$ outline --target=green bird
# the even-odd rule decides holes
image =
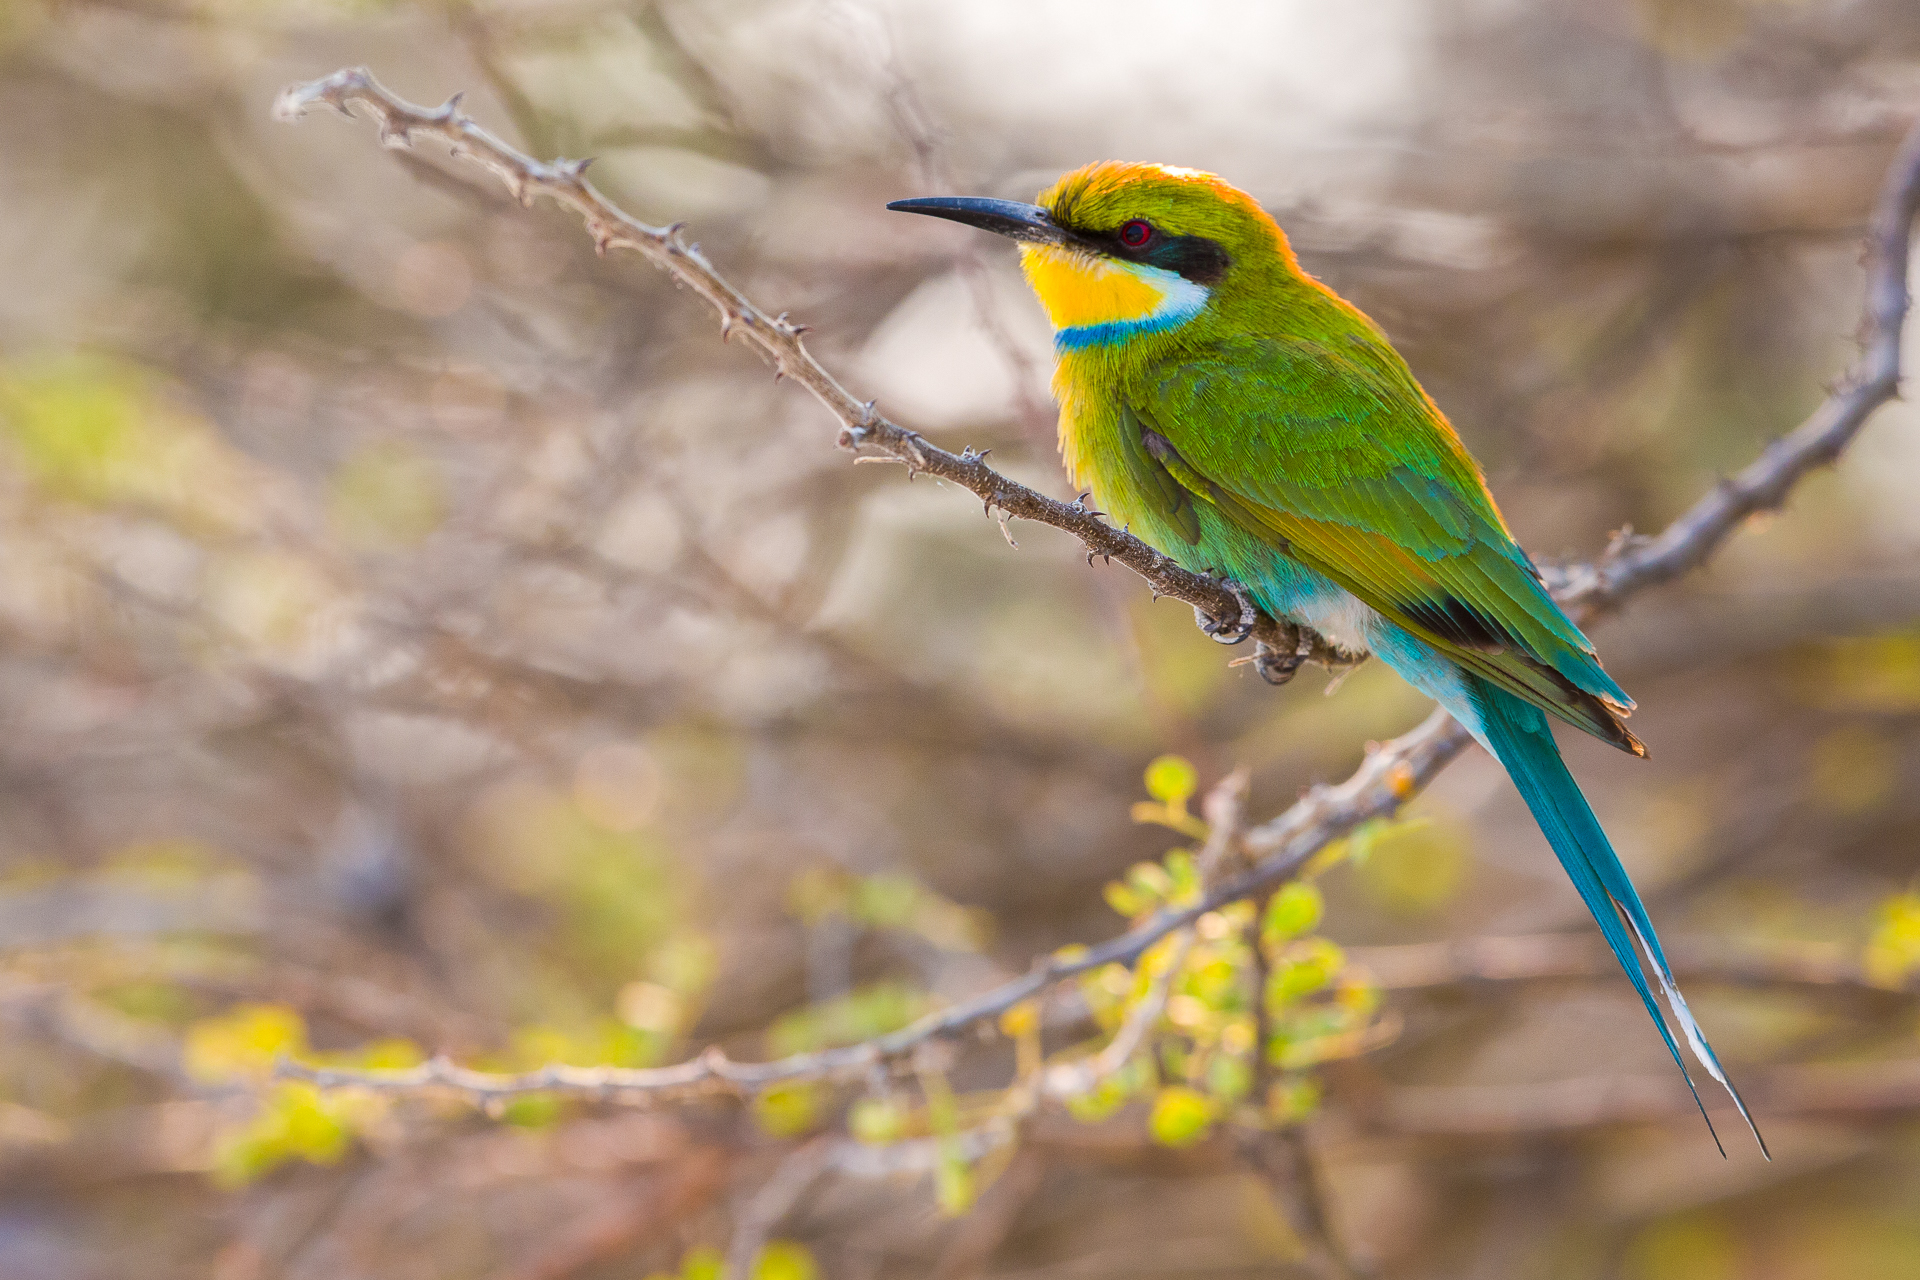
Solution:
[[[1696,1059],[1726,1089],[1765,1153],[1758,1129],[1680,994],[1644,905],[1557,749],[1549,714],[1638,756],[1646,750],[1623,723],[1634,703],[1602,667],[1591,644],[1553,600],[1499,513],[1477,464],[1377,324],[1301,269],[1282,229],[1251,197],[1210,174],[1162,165],[1102,161],[1067,174],[1030,204],[982,198],[935,197],[893,202],[890,209],[943,217],[1018,240],[1026,276],[1054,324],[1060,450],[1071,477],[1111,518],[1192,571],[1230,575],[1269,613],[1309,626],[1352,653],[1372,653],[1449,711],[1504,765],[1640,996],[1706,1117],[1673,1031],[1662,1016],[1641,957]]]

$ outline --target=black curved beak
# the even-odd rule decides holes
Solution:
[[[971,197],[927,197],[893,201],[886,206],[889,210],[923,214],[951,220],[1006,236],[1018,241],[1047,244],[1064,244],[1072,240],[1070,234],[1053,222],[1047,210],[1040,206],[998,199]]]

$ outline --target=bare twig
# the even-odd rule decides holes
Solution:
[[[1369,819],[1391,816],[1471,740],[1444,712],[1437,711],[1417,729],[1374,750],[1346,783],[1316,788],[1288,810],[1240,836],[1253,865],[1210,886],[1196,904],[1160,912],[1117,938],[1068,957],[1052,956],[1021,977],[893,1033],[863,1043],[759,1063],[735,1063],[714,1047],[682,1065],[643,1070],[554,1066],[518,1075],[474,1072],[439,1058],[413,1071],[362,1072],[283,1062],[283,1076],[394,1092],[440,1087],[481,1101],[535,1091],[628,1101],[706,1093],[747,1093],[793,1079],[854,1079],[897,1066],[914,1048],[980,1025],[1060,982],[1107,964],[1131,962],[1155,943],[1211,911],[1261,892],[1296,875],[1315,853]],[[384,142],[403,146],[419,135],[438,137],[499,176],[524,203],[544,194],[582,215],[598,249],[632,248],[709,301],[721,315],[723,335],[739,331],[777,370],[805,386],[840,419],[842,447],[870,450],[967,488],[991,508],[1070,532],[1093,554],[1118,559],[1155,587],[1220,619],[1239,617],[1241,605],[1228,584],[1194,574],[1075,503],[1061,503],[1001,476],[972,453],[950,454],[857,400],[806,351],[800,326],[759,311],[672,228],[648,227],[607,202],[584,178],[584,162],[537,162],[510,147],[459,112],[457,99],[436,110],[413,106],[393,96],[359,68],[283,92],[275,111],[282,119],[295,120],[313,106],[363,104],[378,117]],[[1875,216],[1870,246],[1866,354],[1842,386],[1803,426],[1770,447],[1755,464],[1705,496],[1655,540],[1622,545],[1598,564],[1558,572],[1558,597],[1584,614],[1615,607],[1629,595],[1701,563],[1750,513],[1778,505],[1801,477],[1837,456],[1872,412],[1898,393],[1910,229],[1920,202],[1920,127],[1902,145]],[[1282,656],[1310,647],[1314,658],[1335,666],[1346,658],[1309,634],[1262,615],[1254,637]]]
[[[789,377],[814,394],[842,423],[838,444],[851,450],[870,449],[906,465],[910,474],[926,473],[967,488],[990,510],[1050,525],[1078,537],[1090,555],[1118,561],[1147,580],[1158,594],[1179,598],[1218,620],[1240,617],[1240,602],[1221,581],[1186,569],[1138,539],[1107,524],[1083,504],[1061,502],[1022,485],[989,468],[973,450],[952,454],[878,413],[873,402],[858,400],[806,350],[803,327],[781,314],[769,317],[715,270],[700,249],[682,239],[680,226],[653,227],[627,214],[602,196],[584,176],[590,160],[537,161],[512,147],[461,112],[458,95],[437,109],[416,106],[388,92],[365,68],[353,68],[283,91],[274,107],[277,118],[291,123],[321,104],[351,115],[350,104],[360,103],[376,115],[384,145],[408,147],[417,136],[436,137],[497,175],[524,205],[543,195],[581,215],[599,253],[617,248],[635,251],[708,301],[720,315],[722,336],[738,334],[773,365],[776,377]],[[1305,640],[1314,657],[1338,666],[1352,658],[1300,628],[1262,614],[1253,636],[1275,650],[1292,654]]]
[[[959,1224],[929,1274],[929,1280],[971,1280],[985,1271],[992,1257],[1011,1232],[1019,1216],[1041,1184],[1048,1162],[1044,1153],[1023,1145]]]
[[[1130,963],[1161,939],[1205,915],[1293,877],[1317,851],[1367,820],[1392,814],[1458,752],[1468,737],[1444,712],[1437,711],[1416,730],[1377,749],[1347,783],[1316,789],[1284,814],[1241,838],[1248,848],[1268,855],[1248,869],[1226,878],[1189,906],[1161,911],[1126,933],[1075,954],[1050,956],[1024,976],[927,1017],[899,1031],[851,1046],[818,1051],[762,1063],[737,1063],[713,1046],[692,1061],[661,1068],[582,1068],[555,1064],[519,1075],[469,1071],[441,1057],[407,1071],[355,1071],[284,1061],[279,1074],[325,1086],[356,1086],[394,1093],[440,1088],[481,1101],[539,1092],[612,1101],[722,1093],[748,1094],[790,1080],[864,1079],[876,1069],[896,1066],[919,1045],[960,1034],[1067,979],[1113,963]]]
[[[1270,1130],[1250,1130],[1236,1135],[1235,1145],[1241,1159],[1271,1189],[1274,1197],[1285,1207],[1295,1232],[1308,1254],[1308,1260],[1317,1272],[1337,1280],[1356,1280],[1360,1273],[1339,1241],[1319,1165],[1304,1127],[1298,1124]]]
[[[768,1180],[757,1189],[737,1215],[725,1262],[725,1280],[749,1280],[756,1262],[771,1235],[830,1166],[833,1140],[817,1137],[788,1153]]]
[[[1565,605],[1593,612],[1611,609],[1636,590],[1666,581],[1701,564],[1723,540],[1749,516],[1781,507],[1796,483],[1814,468],[1833,463],[1876,410],[1901,394],[1901,337],[1910,304],[1908,274],[1913,222],[1920,209],[1920,125],[1907,135],[1887,176],[1872,219],[1866,247],[1867,301],[1863,325],[1863,354],[1821,406],[1794,431],[1770,444],[1747,468],[1716,486],[1656,537],[1642,541],[1626,539],[1598,564],[1568,570],[1558,597]]]
[[[1042,1092],[1057,1099],[1070,1099],[1090,1093],[1103,1081],[1124,1068],[1162,1018],[1173,984],[1186,962],[1193,940],[1192,928],[1183,928],[1174,934],[1170,950],[1162,967],[1152,975],[1146,992],[1136,1002],[1108,1044],[1092,1056],[1055,1065],[1047,1070],[1041,1081]]]

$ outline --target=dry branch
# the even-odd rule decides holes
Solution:
[[[1367,820],[1393,814],[1471,741],[1445,713],[1437,711],[1417,729],[1376,749],[1346,783],[1315,788],[1291,808],[1241,836],[1254,865],[1209,887],[1200,902],[1158,913],[1125,934],[1073,955],[1048,957],[1023,976],[894,1032],[857,1045],[756,1063],[736,1063],[715,1047],[679,1065],[652,1069],[550,1067],[518,1075],[471,1071],[440,1058],[412,1071],[348,1071],[284,1062],[280,1074],[321,1084],[400,1092],[439,1088],[484,1101],[531,1092],[631,1101],[713,1093],[747,1094],[784,1081],[857,1079],[896,1068],[923,1046],[968,1031],[1067,979],[1108,964],[1131,962],[1154,943],[1211,911],[1262,892],[1294,876],[1314,854]],[[757,309],[672,227],[652,228],[614,207],[584,179],[585,161],[533,161],[462,115],[457,98],[434,110],[395,98],[361,68],[284,91],[275,114],[288,121],[323,103],[348,114],[356,101],[375,113],[387,145],[404,146],[420,135],[437,137],[498,175],[524,204],[543,194],[582,215],[598,249],[631,248],[707,299],[721,315],[723,334],[740,333],[783,375],[804,385],[841,420],[841,446],[872,451],[967,488],[990,508],[1051,525],[1078,537],[1091,554],[1119,560],[1163,594],[1183,599],[1217,620],[1237,617],[1241,606],[1227,584],[1190,572],[1077,503],[1062,503],[1000,476],[972,452],[947,453],[856,399],[806,351],[802,326]],[[1558,598],[1585,616],[1615,607],[1633,593],[1698,565],[1750,515],[1780,505],[1799,478],[1836,458],[1876,408],[1898,395],[1911,226],[1920,203],[1920,126],[1901,146],[1874,216],[1868,247],[1868,293],[1863,356],[1839,388],[1801,427],[1772,445],[1742,473],[1712,490],[1655,539],[1619,542],[1600,562],[1555,572]],[[1296,666],[1298,648],[1332,663],[1343,657],[1312,636],[1262,616],[1254,635]]]
[[[723,339],[738,334],[773,365],[776,377],[788,377],[805,387],[841,421],[840,446],[904,463],[911,474],[926,473],[965,487],[990,510],[1052,526],[1078,537],[1089,555],[1119,561],[1148,581],[1158,594],[1179,598],[1226,626],[1246,629],[1242,598],[1217,579],[1192,572],[1123,530],[1115,529],[1081,501],[1061,502],[1013,481],[989,467],[974,449],[952,454],[878,413],[873,401],[859,401],[805,349],[806,326],[791,322],[784,312],[770,317],[716,271],[699,248],[683,240],[681,224],[654,228],[608,202],[583,176],[591,160],[537,161],[507,144],[459,110],[459,94],[437,109],[410,104],[389,92],[364,68],[352,68],[284,91],[275,105],[275,117],[292,123],[316,105],[327,105],[351,117],[350,104],[361,103],[377,116],[384,145],[400,149],[421,135],[445,140],[456,156],[474,160],[501,178],[513,196],[529,208],[541,194],[580,214],[599,254],[618,247],[638,253],[708,301],[720,315]],[[1277,681],[1291,675],[1304,659],[1341,667],[1353,661],[1316,634],[1261,614],[1251,624],[1251,635],[1272,657],[1261,662],[1262,673]]]

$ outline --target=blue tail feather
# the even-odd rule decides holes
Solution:
[[[1728,1078],[1681,995],[1646,910],[1592,810],[1562,761],[1545,714],[1534,706],[1471,675],[1466,679],[1475,710],[1479,711],[1479,735],[1508,772],[1652,1017],[1705,1118],[1706,1114],[1676,1040],[1662,1015],[1640,961],[1644,959],[1659,985],[1667,1007],[1702,1067],[1725,1088],[1765,1154],[1771,1157],[1745,1103]]]

